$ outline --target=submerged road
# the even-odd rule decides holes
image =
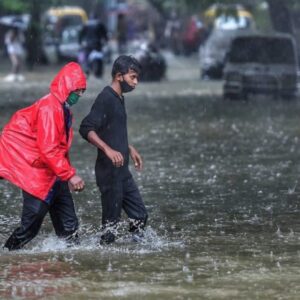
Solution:
[[[105,80],[88,79],[88,91],[74,108],[75,132],[71,160],[86,183],[86,190],[74,196],[81,227],[81,246],[69,249],[55,237],[50,220],[46,219],[38,236],[20,252],[8,253],[0,249],[0,299],[7,299],[112,299],[167,299],[220,299],[224,300],[257,299],[299,299],[300,265],[299,255],[300,225],[299,167],[300,157],[300,101],[285,101],[257,98],[247,102],[222,100],[222,81],[210,82],[200,81],[197,57],[187,58],[167,56],[169,66],[167,78],[160,83],[141,83],[136,90],[126,96],[130,142],[139,150],[144,159],[144,172],[133,172],[149,212],[149,223],[145,234],[146,240],[141,244],[132,244],[127,234],[127,222],[122,223],[120,227],[122,237],[113,245],[106,247],[99,246],[99,230],[101,218],[100,196],[95,183],[94,170],[95,149],[78,136],[78,128],[80,121],[88,112],[97,94],[110,79],[108,66],[105,75]],[[58,67],[39,67],[35,72],[25,73],[26,79],[25,83],[5,84],[0,81],[0,129],[15,110],[25,106],[47,93],[49,84]],[[0,246],[18,223],[21,206],[21,192],[6,182],[0,180]]]

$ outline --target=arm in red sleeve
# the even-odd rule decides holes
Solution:
[[[61,180],[66,181],[70,179],[76,172],[75,168],[71,166],[68,157],[68,149],[61,144],[62,140],[61,139],[65,138],[65,127],[63,113],[55,108],[53,109],[50,107],[45,106],[41,107],[38,115],[37,126],[37,143],[41,154],[41,158],[49,167]]]

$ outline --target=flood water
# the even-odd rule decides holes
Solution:
[[[145,239],[141,244],[131,242],[127,232],[126,215],[120,229],[122,236],[113,246],[98,246],[101,217],[100,197],[94,180],[94,169],[95,149],[80,138],[77,132],[79,122],[88,111],[96,93],[103,85],[94,84],[74,110],[75,122],[75,139],[71,155],[73,163],[86,182],[85,192],[73,195],[81,225],[81,246],[69,248],[55,237],[50,220],[46,218],[39,235],[21,251],[13,252],[0,251],[0,299],[246,299],[299,299],[300,287],[300,220],[299,216],[300,128],[299,124],[300,104],[297,100],[283,101],[272,99],[256,99],[246,102],[223,100],[220,95],[220,83],[201,83],[196,81],[190,83],[143,84],[127,98],[128,122],[130,141],[142,154],[145,166],[142,174],[132,171],[139,186],[149,213],[149,221]],[[13,229],[18,225],[21,208],[21,195],[19,190],[6,182],[0,181],[0,242],[2,246]],[[18,93],[2,86],[3,94],[9,99],[8,103],[1,102],[0,119],[1,128],[15,109],[29,104],[32,98],[37,98],[46,92],[46,84],[32,87],[20,88]]]

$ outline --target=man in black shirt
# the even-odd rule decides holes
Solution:
[[[106,244],[114,242],[116,238],[116,229],[121,217],[122,207],[130,219],[130,232],[132,232],[134,240],[140,240],[145,225],[147,220],[147,212],[137,187],[128,168],[129,160],[129,155],[134,163],[135,167],[138,171],[142,169],[142,158],[134,147],[128,144],[127,125],[127,119],[123,94],[132,91],[137,85],[141,69],[137,60],[131,56],[121,55],[115,61],[112,68],[112,82],[110,86],[106,86],[97,97],[92,107],[90,112],[83,120],[79,130],[82,137],[98,148],[98,154],[95,167],[96,179],[101,194],[102,208],[102,218],[103,232],[101,236],[101,244]]]

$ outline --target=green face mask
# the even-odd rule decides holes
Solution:
[[[80,97],[80,95],[76,94],[78,93],[73,92],[72,91],[66,101],[70,106],[71,106],[77,103]]]

